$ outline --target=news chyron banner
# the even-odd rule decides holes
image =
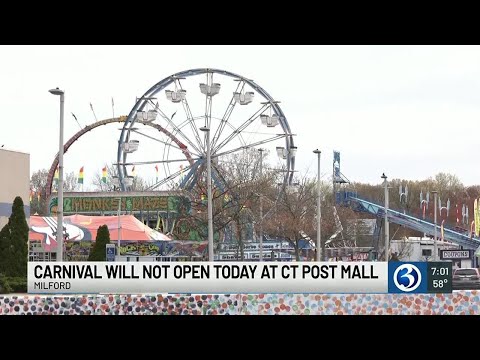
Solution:
[[[28,292],[32,294],[98,294],[191,293],[357,293],[410,293],[451,292],[451,263],[406,263],[396,262],[388,264],[384,262],[288,262],[265,262],[259,263],[237,262],[110,262],[28,262]]]

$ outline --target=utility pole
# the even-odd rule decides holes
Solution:
[[[434,195],[434,261],[437,261],[437,255],[438,251],[437,246],[437,197],[438,191],[432,191],[432,192]]]
[[[318,160],[317,179],[317,236],[316,249],[317,247],[316,261],[320,262],[320,261],[324,260],[324,252],[322,248],[321,237],[321,189],[320,174],[321,154],[320,150],[317,149],[313,151],[317,156]]]
[[[259,248],[260,246],[259,254],[260,258],[259,261],[263,261],[263,200],[262,189],[260,189],[260,232],[260,237]],[[264,149],[261,148],[257,150],[260,152],[260,180],[262,180],[263,172],[263,153]]]
[[[389,200],[388,187],[387,176],[383,173],[381,178],[384,179],[385,199],[385,207],[384,205],[385,211],[385,258],[388,263],[389,259],[389,229],[388,214]]]

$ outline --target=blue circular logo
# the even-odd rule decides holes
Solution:
[[[393,275],[393,280],[396,287],[400,290],[405,292],[409,292],[413,291],[418,288],[421,283],[421,273],[419,269],[415,265],[411,264],[403,264],[397,268]]]

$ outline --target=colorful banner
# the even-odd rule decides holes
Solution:
[[[75,294],[48,296],[29,295],[19,296],[0,296],[0,314],[17,315],[144,315],[266,315],[408,315],[412,316],[423,315],[480,315],[480,307],[476,305],[480,292],[467,290],[448,294],[379,294],[375,295],[346,293],[334,294],[265,293],[257,294],[238,293],[234,294],[203,293],[193,294],[171,294],[79,295]]]
[[[84,178],[84,169],[83,165],[80,169],[79,173],[78,182],[79,184],[83,184]]]
[[[204,255],[208,245],[206,241],[202,242],[190,241],[177,241],[173,240],[157,241],[129,241],[121,240],[120,249],[121,256],[134,257],[145,256],[158,257],[162,256],[181,257],[200,257]],[[65,256],[68,261],[87,261],[94,242],[90,241],[70,241],[66,243]],[[112,244],[117,245],[118,241],[111,241]]]
[[[103,183],[107,183],[107,168],[106,165],[103,169],[102,167],[102,181]]]
[[[163,212],[169,217],[176,217],[188,214],[191,209],[191,204],[189,199],[184,196],[126,196],[121,198],[121,202],[120,207],[122,211],[135,212],[149,212]],[[81,213],[96,214],[101,214],[107,212],[118,212],[118,198],[114,196],[110,197],[100,196],[71,196],[65,195],[63,205],[65,214],[77,214]],[[58,200],[56,196],[52,196],[49,203],[49,213],[52,214],[56,213],[57,205]]]
[[[182,241],[172,240],[170,241],[138,242],[133,242],[121,241],[120,254],[122,256],[203,256],[208,246],[208,241],[199,242],[193,241]]]

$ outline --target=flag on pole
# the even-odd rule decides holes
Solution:
[[[57,167],[54,174],[54,182],[53,180],[54,185],[56,185],[56,187],[54,187],[52,191],[55,192],[57,191],[57,189],[59,182],[59,170],[58,165]]]
[[[135,177],[136,177],[135,166],[133,166],[132,169],[132,176]]]
[[[106,165],[103,169],[102,167],[102,181],[103,183],[107,183],[107,168]]]
[[[84,178],[84,169],[83,165],[80,169],[79,173],[78,182],[79,184],[83,184]]]
[[[54,174],[54,178],[55,182],[58,182],[59,180],[59,170],[58,165],[57,167]]]
[[[444,219],[441,224],[441,240],[444,241],[444,227],[445,219]]]

